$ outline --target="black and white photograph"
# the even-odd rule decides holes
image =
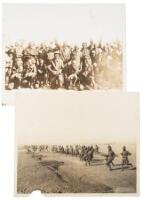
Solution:
[[[18,94],[16,98],[16,150],[15,173],[15,195],[27,195],[37,190],[46,195],[90,195],[94,196],[109,195],[129,195],[137,195],[139,192],[139,97],[138,93],[106,92],[98,94],[98,93],[93,94],[89,93],[75,94],[64,93],[63,95],[55,93],[42,95],[42,93]]]
[[[3,4],[3,67],[3,104],[13,104],[15,93],[19,92],[35,90],[36,92],[40,90],[48,91],[52,90],[71,91],[82,91],[91,90],[95,91],[110,90],[123,90],[125,83],[125,26],[125,6],[121,4],[56,4]]]

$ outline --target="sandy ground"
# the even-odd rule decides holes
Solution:
[[[121,160],[120,152],[121,148],[116,145],[114,149],[117,155],[118,155],[114,161],[115,165],[112,171],[110,171],[105,164],[104,157],[99,155],[95,156],[91,166],[87,166],[82,162],[78,158],[57,153],[46,152],[42,153],[42,160],[39,160],[38,154],[34,157],[30,154],[23,151],[18,152],[17,180],[17,193],[23,193],[28,194],[35,190],[39,190],[44,193],[136,193],[136,169],[128,168],[122,171],[120,166]],[[136,168],[136,161],[135,146],[131,145],[129,149],[132,154],[130,160]],[[106,150],[104,146],[102,150]]]

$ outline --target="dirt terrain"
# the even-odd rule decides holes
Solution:
[[[105,164],[105,160],[103,156],[98,155],[94,156],[94,159],[90,166],[85,166],[85,164],[77,158],[69,155],[67,156],[63,154],[48,152],[33,155],[29,154],[24,151],[19,151],[18,154],[17,179],[17,194],[23,193],[28,194],[35,190],[39,190],[44,193],[136,193],[136,161],[135,146],[131,145],[133,146],[129,146],[129,150],[131,151],[132,155],[130,159],[134,167],[132,168],[127,168],[122,171],[120,164],[121,162],[121,158],[120,154],[121,148],[116,145],[114,149],[116,153],[120,152],[119,153],[114,162],[115,166],[114,166],[112,171],[110,171]]]

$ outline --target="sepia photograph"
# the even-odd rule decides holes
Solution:
[[[91,90],[95,91],[106,90],[121,90],[125,84],[125,75],[124,71],[125,59],[125,6],[121,4],[39,4],[3,4],[3,82],[3,104],[14,104],[15,100],[15,93],[34,90],[35,91],[43,90],[82,91]]]
[[[88,92],[84,93],[72,92],[72,95],[65,93],[61,95],[55,92],[51,93],[46,93],[42,92],[36,93],[32,92],[30,93],[18,93],[16,96],[16,134],[15,179],[15,195],[28,195],[34,191],[40,191],[45,195],[90,195],[94,196],[111,195],[134,196],[139,194],[139,105],[139,97],[138,93],[110,92],[92,93]]]

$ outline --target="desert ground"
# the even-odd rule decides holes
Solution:
[[[122,145],[112,144],[113,149],[117,155],[114,161],[115,166],[113,166],[113,170],[109,172],[109,170],[105,163],[105,158],[100,155],[94,155],[94,158],[90,166],[85,166],[84,162],[80,161],[78,157],[73,157],[70,155],[65,155],[60,153],[46,152],[38,153],[33,155],[33,154],[28,153],[24,150],[18,150],[17,161],[17,194],[28,194],[35,190],[39,190],[43,193],[96,193],[137,193],[136,180],[137,176],[136,175],[137,170],[136,161],[136,145],[126,145],[128,149],[132,154],[129,158],[130,162],[133,164],[133,168],[129,167],[122,170],[121,167],[121,156],[120,156]],[[100,149],[102,153],[107,153],[107,145],[102,145]],[[42,159],[38,159],[42,156]]]

